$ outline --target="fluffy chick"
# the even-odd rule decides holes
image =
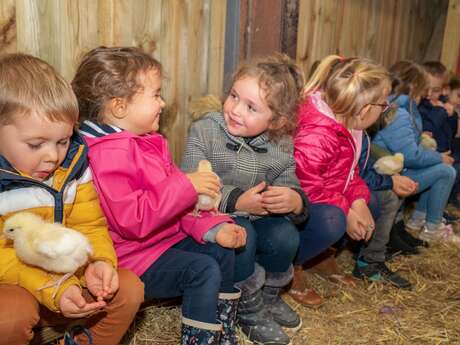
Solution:
[[[399,173],[403,170],[404,164],[404,157],[402,153],[395,153],[397,154],[382,157],[377,160],[374,165],[375,170],[380,174],[387,175],[393,175]]]
[[[196,203],[195,208],[193,214],[198,217],[200,211],[211,211],[211,213],[216,214],[218,213],[218,207],[220,203],[222,196],[220,192],[217,197],[213,198],[207,195],[199,194],[198,198],[198,202]],[[201,160],[198,165],[197,172],[213,172],[211,163],[207,160]]]
[[[426,133],[422,133],[421,138],[421,144],[424,148],[434,150],[438,149],[437,148],[437,144],[436,140],[427,134]]]
[[[57,223],[47,223],[40,217],[34,214],[27,212],[21,212],[12,216],[5,221],[3,231],[5,237],[13,241],[17,257],[22,261],[27,264],[39,267],[49,272],[62,273],[66,273],[63,277],[57,281],[40,288],[41,289],[53,286],[56,286],[53,296],[56,294],[59,287],[64,281],[74,274],[77,269],[86,264],[92,253],[92,248],[87,238],[79,232],[65,227],[61,224]]]

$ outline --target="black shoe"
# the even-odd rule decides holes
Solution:
[[[406,238],[412,237],[404,228],[404,224],[402,221],[395,224],[391,230],[390,235],[390,239],[387,245],[387,253],[389,254],[410,255],[414,255],[419,254],[418,248],[407,241],[406,242]]]
[[[427,247],[429,246],[428,242],[422,240],[413,236],[412,234],[405,230],[404,225],[403,226],[397,229],[397,233],[402,240],[408,244],[413,247]]]
[[[384,262],[375,262],[369,263],[365,261],[361,258],[356,261],[355,267],[353,271],[353,275],[358,278],[363,279],[367,279],[373,281],[380,281],[387,282],[398,288],[405,289],[410,289],[412,285],[409,281],[402,277],[397,273],[392,271],[386,266]]]

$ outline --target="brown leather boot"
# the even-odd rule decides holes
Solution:
[[[322,297],[311,288],[308,284],[304,276],[303,267],[300,265],[294,265],[294,274],[288,294],[297,302],[304,306],[309,307],[316,307],[320,306],[323,302]]]
[[[337,263],[335,255],[337,250],[334,248],[328,248],[322,253],[313,259],[307,262],[304,267],[311,270],[312,272],[316,273],[334,283],[342,284],[351,287],[356,287],[356,283],[352,276],[345,274],[339,267]]]

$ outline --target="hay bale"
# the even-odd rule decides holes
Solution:
[[[303,327],[292,336],[294,345],[370,344],[389,345],[460,344],[460,252],[458,247],[441,244],[422,250],[421,255],[399,258],[388,264],[393,269],[397,269],[415,285],[412,290],[405,291],[375,282],[358,281],[358,288],[354,289],[336,286],[309,272],[304,273],[312,284],[327,300],[319,309],[307,309],[298,304],[286,295],[282,297],[302,316]],[[125,340],[124,345],[165,344],[178,344],[180,332],[180,311],[178,307],[152,307],[145,310],[143,315],[137,318]],[[344,251],[339,258],[339,262],[347,271],[351,271],[354,263],[349,252]],[[250,345],[244,338],[240,337],[240,345]]]

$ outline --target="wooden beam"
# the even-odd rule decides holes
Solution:
[[[441,60],[444,63],[448,70],[454,71],[456,68],[460,52],[460,0],[450,0],[448,9],[447,18],[444,34],[442,49]]]

